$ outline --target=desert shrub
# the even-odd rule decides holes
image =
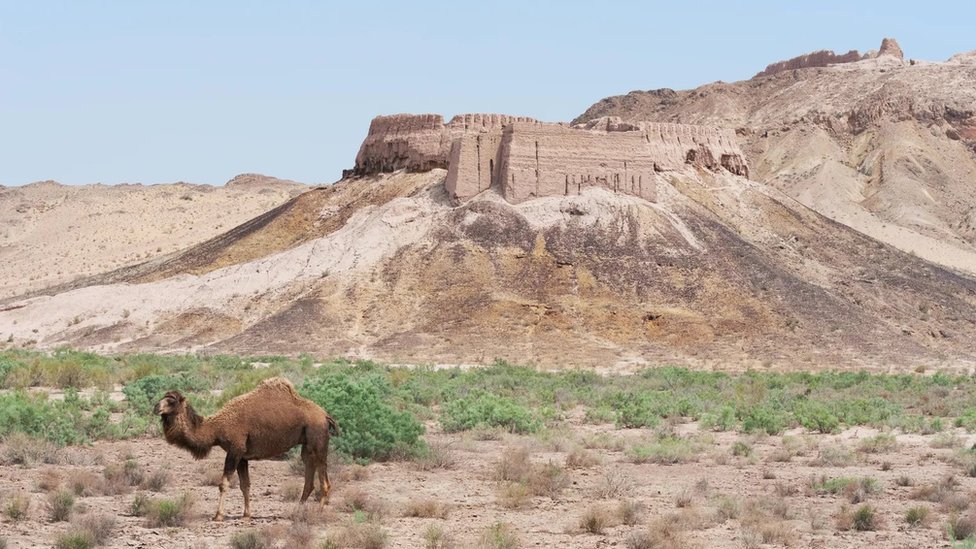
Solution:
[[[100,478],[93,473],[87,470],[75,470],[70,473],[65,481],[65,486],[73,492],[76,496],[85,497],[93,496],[103,491],[103,484]]]
[[[54,547],[56,549],[93,549],[96,545],[92,533],[85,530],[72,528],[56,537]]]
[[[423,518],[446,518],[449,510],[447,505],[432,499],[414,499],[409,501],[404,510],[404,517]]]
[[[451,469],[456,465],[458,457],[455,449],[452,443],[448,443],[436,441],[428,443],[418,451],[414,457],[414,462],[421,471],[428,471],[438,469]]]
[[[31,467],[41,463],[56,464],[61,460],[61,451],[55,444],[45,439],[31,436],[18,431],[7,436],[0,450],[0,463],[10,465],[22,465]]]
[[[161,499],[153,501],[148,505],[147,521],[148,526],[152,528],[161,527],[165,527],[184,526],[189,519],[194,502],[192,495],[188,491],[178,498],[172,499]]]
[[[823,433],[832,433],[838,429],[840,421],[836,414],[824,404],[816,401],[803,401],[794,408],[794,416],[800,424],[806,429]]]
[[[116,521],[115,517],[105,514],[85,514],[72,521],[72,530],[88,533],[96,546],[103,545],[107,543],[111,537],[116,527]]]
[[[146,493],[137,493],[134,498],[129,508],[130,515],[141,517],[147,516],[151,510],[154,502]]]
[[[717,431],[730,431],[736,428],[737,422],[735,408],[729,405],[723,405],[715,409],[702,415],[701,424],[703,428],[711,429]]]
[[[813,465],[837,467],[845,467],[851,465],[855,462],[856,457],[853,451],[845,445],[840,443],[824,446],[819,449],[817,457],[812,462]]]
[[[664,437],[654,442],[634,444],[628,451],[628,456],[633,463],[647,463],[670,464],[683,463],[693,460],[699,451],[693,442],[686,439],[671,437]]]
[[[848,507],[843,507],[836,517],[837,530],[875,531],[881,527],[880,518],[873,506],[867,504],[863,504],[852,510]]]
[[[240,531],[233,534],[230,541],[230,547],[233,549],[268,549],[271,547],[263,536],[257,531],[249,528],[248,530]]]
[[[323,549],[383,549],[389,544],[389,535],[380,525],[372,523],[354,523],[330,535],[326,540]]]
[[[145,479],[144,483],[146,488],[153,492],[161,492],[169,482],[171,477],[170,472],[166,469],[157,469]]]
[[[916,505],[908,508],[905,513],[905,520],[908,525],[914,527],[924,525],[928,520],[930,514],[930,510],[927,506],[921,505]]]
[[[583,448],[575,447],[567,454],[566,461],[566,467],[577,469],[593,467],[600,464],[601,462],[600,456],[593,452]]]
[[[630,500],[623,500],[619,502],[616,512],[617,518],[621,524],[631,526],[640,522],[645,510],[644,505],[638,501]]]
[[[31,501],[29,497],[23,494],[17,494],[8,498],[3,507],[3,513],[12,521],[17,522],[25,519],[29,516],[30,505]]]
[[[603,474],[598,482],[596,489],[596,496],[603,499],[614,499],[630,495],[634,488],[634,482],[617,468],[608,468]]]
[[[479,539],[478,549],[516,549],[521,547],[521,542],[517,533],[509,524],[501,522],[496,522],[484,530]]]
[[[758,406],[748,411],[744,416],[742,420],[742,430],[747,433],[762,432],[771,435],[776,435],[781,433],[788,427],[788,415],[783,411],[770,406]]]
[[[87,426],[88,421],[84,414],[82,403],[75,390],[68,390],[62,401],[48,401],[45,395],[32,395],[19,391],[0,395],[0,439],[8,438],[12,433],[22,433],[31,437],[41,438],[61,446],[89,441]]]
[[[942,432],[944,433],[939,433],[930,441],[930,445],[932,448],[943,449],[948,449],[961,447],[964,443],[964,439],[955,433],[949,432]]]
[[[654,427],[659,424],[662,416],[662,405],[653,395],[645,393],[623,395],[616,405],[616,418],[615,422],[618,427],[629,428]]]
[[[579,526],[582,531],[593,534],[603,534],[606,527],[610,526],[611,520],[611,516],[602,506],[592,505],[584,510],[579,520]]]
[[[120,464],[110,464],[103,469],[103,490],[106,495],[117,495],[130,492],[132,488],[138,486],[143,482],[144,474],[139,463],[133,459],[128,459]]]
[[[529,451],[525,446],[506,447],[495,467],[495,479],[505,481],[513,481],[520,482],[526,480],[532,468],[532,464],[529,458]]]
[[[549,461],[548,463],[535,466],[531,470],[527,479],[528,486],[535,495],[546,496],[555,499],[568,487],[571,481],[563,468]]]
[[[440,421],[443,428],[446,432],[457,432],[476,428],[499,427],[513,433],[530,433],[538,431],[542,424],[540,420],[526,408],[518,404],[513,400],[488,393],[478,393],[446,403],[441,413]]]
[[[343,500],[341,505],[341,509],[358,514],[371,521],[378,521],[387,511],[383,502],[371,496],[363,490],[357,488],[353,488],[346,491],[343,495]]]
[[[453,537],[440,526],[436,524],[428,524],[422,535],[424,542],[424,549],[454,549],[455,544]]]
[[[866,453],[881,453],[893,450],[897,447],[897,441],[896,436],[888,433],[880,433],[875,436],[866,438],[861,440],[858,445],[859,450]]]
[[[972,513],[961,515],[953,513],[948,520],[946,530],[948,535],[951,540],[965,540],[970,538],[976,534],[976,517]]]
[[[522,482],[509,482],[502,485],[499,489],[497,495],[498,503],[503,507],[509,509],[518,509],[524,507],[530,500],[532,495],[527,485]]]
[[[742,457],[748,457],[752,455],[753,449],[751,445],[746,442],[742,441],[737,441],[732,444],[731,451],[732,455]]]
[[[49,493],[47,499],[47,508],[50,522],[60,522],[69,520],[75,505],[75,495],[71,492],[63,489]]]
[[[333,439],[336,450],[355,458],[367,460],[386,460],[398,454],[406,455],[417,451],[424,428],[411,414],[397,410],[390,405],[387,398],[392,390],[387,379],[377,376],[367,376],[356,379],[342,373],[335,373],[305,380],[300,392],[327,410],[341,424],[342,436]]]
[[[151,375],[140,378],[124,386],[122,391],[129,403],[141,414],[148,415],[154,406],[168,391],[177,390],[185,394],[205,389],[206,385],[202,380],[186,372],[163,375]]]

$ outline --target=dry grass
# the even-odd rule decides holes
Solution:
[[[948,475],[936,483],[916,487],[909,495],[910,499],[940,503],[955,491],[959,481],[952,475]]]
[[[497,494],[496,499],[501,506],[507,509],[520,509],[525,507],[531,500],[532,495],[529,489],[524,483],[516,482],[504,484],[499,490]]]
[[[634,491],[634,482],[624,474],[615,468],[611,468],[604,471],[597,485],[596,492],[597,497],[603,499],[616,499],[629,496]]]
[[[505,448],[501,457],[495,466],[495,479],[502,481],[520,482],[526,480],[532,468],[529,450],[523,446]]]
[[[424,471],[428,471],[442,469],[451,469],[456,466],[458,459],[457,451],[454,443],[437,441],[427,443],[426,451],[419,453],[413,460],[418,469]]]
[[[842,443],[837,443],[821,447],[818,452],[816,458],[811,461],[811,465],[833,467],[846,467],[855,464],[856,460],[856,454],[846,445]]]
[[[880,529],[882,525],[881,520],[874,507],[868,504],[864,504],[854,509],[846,505],[842,507],[835,517],[836,526],[838,530],[843,531],[855,530],[858,531],[875,531]]]
[[[640,501],[627,500],[623,500],[619,502],[617,509],[617,518],[621,524],[632,526],[640,522],[645,512],[645,507]]]
[[[912,527],[916,527],[925,526],[929,521],[930,515],[930,511],[929,507],[922,505],[916,505],[908,508],[905,513],[905,522]]]
[[[961,514],[951,514],[947,522],[946,531],[951,540],[965,540],[976,534],[976,517],[973,513]]]
[[[171,480],[171,473],[166,469],[158,469],[147,477],[142,484],[145,488],[153,492],[162,492]]]
[[[600,456],[593,452],[584,448],[575,447],[567,454],[566,461],[566,467],[573,469],[583,469],[598,466],[603,462]]]
[[[477,549],[516,549],[522,546],[518,535],[514,529],[506,523],[498,522],[485,529],[479,539],[477,545]]]
[[[865,453],[884,453],[895,450],[898,446],[896,436],[888,433],[880,433],[874,436],[866,438],[861,440],[858,445],[858,450]]]
[[[622,451],[626,448],[627,444],[624,439],[605,432],[591,434],[583,437],[582,441],[584,448],[591,449],[598,449],[614,451]]]
[[[340,508],[347,512],[363,512],[370,521],[377,521],[383,517],[386,513],[385,505],[380,501],[374,498],[359,488],[351,488],[344,493],[342,502]]]
[[[26,494],[15,494],[6,501],[3,507],[3,514],[9,519],[14,522],[18,522],[27,519],[29,515],[31,500]]]
[[[49,520],[52,522],[61,522],[69,520],[74,509],[75,501],[75,495],[68,490],[60,489],[48,494],[46,504]]]
[[[343,467],[342,468],[337,476],[340,481],[347,482],[369,480],[370,472],[368,467],[358,464],[351,464]]]
[[[78,531],[90,533],[95,545],[104,545],[111,539],[116,527],[116,517],[106,514],[85,514],[72,521],[72,529]]]
[[[329,535],[322,549],[383,549],[389,545],[389,534],[378,524],[366,522],[353,524],[344,527],[333,534]]]
[[[444,530],[440,525],[434,524],[429,524],[425,529],[422,535],[424,542],[424,549],[455,549],[456,543],[452,535]]]
[[[41,471],[35,483],[36,491],[45,492],[50,492],[55,490],[61,486],[61,474],[57,470],[48,468]]]
[[[294,502],[299,500],[304,487],[303,483],[292,481],[294,482],[287,482],[282,486],[281,491],[282,502]]]
[[[680,508],[687,508],[691,506],[693,502],[693,495],[689,490],[685,489],[680,491],[675,497],[674,501],[675,507]]]
[[[86,470],[73,470],[68,476],[65,483],[67,488],[71,490],[76,495],[82,497],[90,497],[96,495],[105,493],[105,488],[103,479],[90,471]]]
[[[550,461],[543,465],[532,467],[527,479],[528,486],[534,495],[546,496],[555,501],[571,483],[569,476],[562,467]]]
[[[0,449],[0,465],[22,465],[28,467],[33,467],[40,464],[48,464],[57,465],[63,463],[63,455],[61,450],[53,443],[43,439],[31,437],[19,432],[14,432],[6,437]]]
[[[579,528],[584,532],[594,534],[603,534],[605,529],[612,524],[612,515],[605,507],[598,505],[592,505],[585,509],[579,520]]]
[[[150,528],[184,526],[189,521],[194,503],[193,495],[187,491],[179,497],[174,499],[162,499],[153,501],[148,505],[147,520],[147,524]]]
[[[423,518],[436,518],[445,519],[449,512],[449,507],[446,505],[433,499],[427,498],[411,500],[406,504],[403,514],[404,517]]]
[[[125,494],[131,492],[133,488],[141,485],[144,479],[144,474],[138,462],[132,459],[128,459],[121,464],[113,464],[106,466],[103,472],[104,481],[103,486],[103,493],[106,495],[114,495]]]

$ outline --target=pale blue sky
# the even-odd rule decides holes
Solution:
[[[808,8],[797,2],[653,2],[497,1],[410,2],[84,1],[0,0],[0,184],[17,185],[50,178],[66,183],[173,182],[222,183],[241,172],[256,172],[312,183],[332,182],[351,164],[372,116],[400,112],[436,112],[448,117],[459,112],[496,112],[531,116],[549,121],[570,120],[600,98],[637,89],[688,88],[712,81],[747,79],[771,62],[818,49],[876,49],[884,36],[895,36],[909,57],[936,61],[976,47],[976,2],[864,2],[818,1]]]

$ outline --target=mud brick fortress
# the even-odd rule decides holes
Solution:
[[[531,118],[492,114],[460,114],[445,124],[442,116],[433,114],[415,115],[399,114],[375,117],[357,156],[353,174],[363,175],[401,170],[426,171],[437,168],[448,169],[445,187],[455,201],[462,202],[494,186],[509,202],[516,203],[538,197],[578,194],[587,187],[601,187],[655,201],[657,180],[667,172],[679,170],[689,165],[714,171],[724,170],[748,177],[748,167],[732,130],[680,124],[646,122],[626,123],[615,117],[605,117],[575,126],[539,122]]]

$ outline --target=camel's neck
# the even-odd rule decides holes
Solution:
[[[212,448],[216,443],[216,437],[211,424],[204,418],[195,412],[188,403],[185,409],[185,413],[163,416],[163,429],[165,438],[169,443],[183,448],[189,451],[195,459],[201,459],[207,456]]]

